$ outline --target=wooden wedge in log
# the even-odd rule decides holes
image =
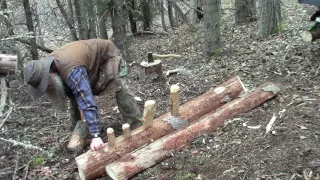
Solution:
[[[186,125],[186,123],[192,123],[196,121],[202,116],[236,98],[242,93],[247,91],[243,85],[239,77],[235,76],[219,86],[203,94],[179,107],[179,113],[180,116],[176,117],[171,116],[171,111],[155,119],[152,126],[147,128],[143,126],[136,129],[131,132],[131,138],[126,138],[123,136],[117,137],[114,144],[111,148],[107,144],[104,149],[99,151],[90,151],[75,158],[78,166],[79,174],[81,179],[95,179],[106,174],[105,167],[108,164],[118,159],[122,156],[139,148],[144,145],[154,141]]]
[[[258,88],[255,92],[247,94],[246,96],[232,101],[209,113],[200,118],[199,121],[192,124],[184,129],[172,133],[157,140],[145,147],[123,156],[118,160],[106,166],[106,171],[109,176],[115,180],[125,180],[131,177],[137,173],[146,169],[168,158],[168,154],[180,150],[187,145],[198,136],[212,132],[224,123],[225,120],[232,118],[241,113],[247,112],[271,98],[281,89],[272,83],[266,83]]]

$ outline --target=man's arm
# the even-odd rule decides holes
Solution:
[[[67,84],[72,91],[76,101],[80,109],[83,111],[84,117],[88,125],[90,134],[91,134],[92,138],[91,142],[91,146],[90,146],[92,150],[100,150],[103,146],[104,145],[99,135],[101,128],[101,123],[98,112],[96,103],[93,95],[91,89],[87,71],[86,68],[81,66],[82,67],[78,67],[74,68],[68,76],[67,80]]]

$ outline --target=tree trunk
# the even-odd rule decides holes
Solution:
[[[107,22],[107,2],[104,0],[97,0],[97,6],[98,16],[99,32],[99,37],[102,39],[108,39],[107,28],[106,24]]]
[[[129,17],[131,32],[132,34],[136,34],[137,32],[137,26],[136,19],[134,14],[135,8],[135,0],[130,0],[130,2],[129,7],[130,5],[129,13]]]
[[[221,36],[220,32],[221,10],[221,0],[211,0],[209,1],[205,1],[204,10],[204,55],[211,56],[217,54],[221,49]]]
[[[36,37],[33,21],[32,16],[29,0],[23,0],[23,4],[26,17],[27,27],[28,30],[31,36],[33,36],[34,37],[30,38],[31,45],[31,49],[32,59],[36,60],[39,59],[37,48]]]
[[[77,39],[78,41],[77,33],[76,35],[76,30],[74,26],[73,22],[72,22],[70,17],[68,17],[68,15],[64,8],[64,4],[63,6],[61,2],[60,1],[60,0],[56,0],[57,5],[63,17],[64,18],[67,25],[70,30],[70,33],[72,37],[72,40],[76,41]]]
[[[152,14],[151,13],[150,4],[149,0],[142,0],[141,4],[142,8],[143,20],[143,27],[144,31],[150,31],[151,29]]]
[[[89,0],[91,1],[86,1],[86,5],[87,9],[86,7],[88,14],[87,12],[88,24],[88,38],[97,38],[96,25],[96,14],[95,7],[96,1],[94,0]]]
[[[171,27],[175,28],[176,26],[177,28],[177,25],[173,15],[173,9],[172,2],[169,0],[168,0],[167,4],[168,2],[168,12],[169,20]]]
[[[261,37],[266,37],[272,34],[276,34],[282,31],[283,29],[283,23],[281,17],[281,1],[277,0],[259,0],[259,33]]]
[[[83,19],[81,18],[82,16],[81,5],[79,1],[80,0],[74,0],[75,11],[77,22],[78,28],[79,38],[83,40],[84,39],[86,39],[85,29],[83,24],[87,22],[83,22]]]
[[[161,22],[163,31],[167,32],[165,31],[167,31],[166,23],[165,23],[164,8],[164,0],[160,0],[160,8]]]
[[[190,13],[190,20],[191,24],[196,24],[197,20],[197,10],[196,12],[197,6],[197,0],[190,0],[190,8],[191,6]]]
[[[131,133],[133,134],[129,139],[125,139],[123,136],[118,137],[114,146],[109,148],[108,143],[103,151],[90,151],[76,158],[76,161],[81,179],[93,179],[101,176],[105,174],[105,166],[110,163],[118,159],[122,156],[140,147],[149,142],[160,138],[181,127],[178,125],[183,125],[188,123],[192,123],[198,120],[202,116],[228,102],[236,98],[244,91],[246,91],[241,82],[238,76],[236,76],[214,89],[209,91],[193,100],[188,102],[180,107],[179,111],[180,117],[173,117],[169,112],[157,118],[153,122],[153,126],[146,129],[142,127],[136,129]]]
[[[36,30],[37,28],[37,34],[38,44],[42,45],[43,46],[44,44],[42,32],[40,17],[39,11],[38,0],[36,0],[34,1],[35,7],[36,17],[35,19],[37,23]]]
[[[112,27],[113,31],[114,42],[118,48],[119,48],[124,59],[124,60],[129,61],[130,61],[130,58],[128,50],[126,43],[127,42],[126,38],[125,19],[124,21],[123,10],[123,0],[110,0],[112,1],[111,4],[112,4],[111,11]]]
[[[255,19],[256,13],[256,0],[235,0],[235,22],[238,26],[239,25],[246,22],[251,21],[254,19]]]
[[[72,0],[68,0],[68,4],[69,16],[69,20],[72,25],[75,26],[75,21],[74,14],[74,10]],[[74,29],[73,29],[76,33],[76,30],[74,26]]]
[[[176,19],[180,19],[188,25],[190,29],[194,29],[193,25],[189,23],[191,22],[188,21],[188,19],[184,14],[180,8],[177,4],[173,2],[173,4],[172,2],[174,8],[177,15],[176,14]]]
[[[211,133],[226,122],[225,121],[238,115],[247,112],[276,95],[272,92],[263,90],[265,88],[270,88],[279,89],[274,83],[266,83],[258,88],[255,92],[249,94],[242,98],[236,99],[209,113],[200,118],[198,122],[196,122],[185,128],[177,132],[174,132],[153,142],[149,145],[136,151],[130,153],[123,156],[118,160],[106,166],[106,171],[110,177],[114,179],[125,180],[142,171],[168,158],[168,154],[170,154],[181,150],[193,140],[197,137],[202,135]]]

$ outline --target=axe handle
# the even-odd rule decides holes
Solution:
[[[155,58],[167,58],[171,57],[176,58],[180,58],[183,56],[175,54],[171,54],[161,55],[153,54],[152,57]]]

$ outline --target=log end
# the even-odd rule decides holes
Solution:
[[[116,174],[112,169],[113,168],[111,168],[107,166],[106,167],[106,172],[109,176],[110,177],[114,180],[119,180],[119,179]]]
[[[179,86],[175,84],[176,85],[172,85],[170,89],[170,93],[176,93],[180,91],[180,87]]]
[[[303,31],[301,34],[302,40],[306,42],[312,42],[313,41],[313,37],[311,32],[309,31]]]

